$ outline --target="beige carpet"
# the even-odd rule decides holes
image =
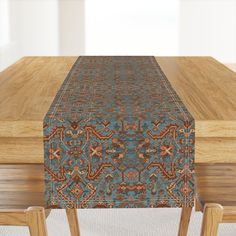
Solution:
[[[78,210],[81,232],[81,236],[155,236],[176,236],[178,227],[179,216],[180,212],[179,209],[121,209],[115,210],[111,209],[107,210],[103,209],[98,209],[94,210]],[[66,216],[63,210],[53,210],[47,220],[48,230],[49,236],[65,236],[69,235],[69,229],[66,220]],[[2,227],[0,229],[0,236],[25,236],[29,235],[27,227]],[[193,213],[190,224],[189,232],[188,236],[198,236],[200,233],[200,226],[202,214],[200,213]],[[220,227],[218,236],[236,236],[236,224],[221,224]]]

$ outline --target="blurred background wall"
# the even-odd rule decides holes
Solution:
[[[96,55],[143,55],[172,56],[193,55],[212,56],[224,63],[236,63],[236,0],[230,0],[0,0],[0,71],[24,56]]]

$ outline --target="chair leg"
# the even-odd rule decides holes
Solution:
[[[66,209],[66,212],[69,225],[70,229],[71,236],[80,236],[80,232],[78,220],[77,214],[77,210],[75,209]]]
[[[183,207],[181,213],[181,217],[179,227],[178,236],[187,236],[187,233],[190,219],[191,215],[192,209],[191,207]]]
[[[47,236],[46,220],[45,216],[45,212],[43,207],[31,207],[26,210],[26,218],[27,224],[29,228],[30,234],[32,236]]]
[[[217,236],[218,227],[220,222],[222,221],[223,213],[223,208],[221,205],[212,203],[211,203],[204,205],[203,217],[202,221],[201,236]]]

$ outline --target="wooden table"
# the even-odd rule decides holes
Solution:
[[[43,147],[43,119],[50,106],[55,95],[77,58],[73,57],[28,57],[22,59],[4,71],[0,73],[0,209],[25,209],[31,205],[44,206]],[[212,58],[208,57],[156,57],[158,62],[174,88],[195,119],[196,125],[196,158],[197,190],[199,197],[207,202],[218,202],[225,206],[235,206],[236,189],[235,184],[236,162],[236,74]],[[75,214],[68,213],[68,218],[70,223],[71,235],[78,235],[78,226]],[[186,235],[186,225],[184,229],[180,226],[181,235]],[[5,214],[2,214],[4,222]],[[12,221],[15,222],[15,214]]]
[[[23,163],[43,163],[43,136],[42,127],[43,119],[55,95],[75,61],[77,57],[27,57],[22,59],[4,71],[0,73],[0,164]],[[236,74],[232,71],[212,58],[208,57],[157,57],[156,59],[181,99],[195,119],[196,125],[196,163],[236,163]]]

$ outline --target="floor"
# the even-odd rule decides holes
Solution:
[[[78,210],[81,232],[81,236],[155,236],[176,236],[177,233],[180,210],[178,209],[129,209],[107,210],[103,209],[87,210]],[[69,229],[66,220],[66,216],[64,210],[53,210],[47,220],[48,230],[49,236],[65,236],[69,235]],[[27,227],[2,227],[0,229],[0,236],[25,236],[29,235]],[[194,212],[191,219],[188,236],[198,236],[200,233],[200,227],[202,214]],[[219,230],[219,236],[236,236],[236,224],[221,224]]]

